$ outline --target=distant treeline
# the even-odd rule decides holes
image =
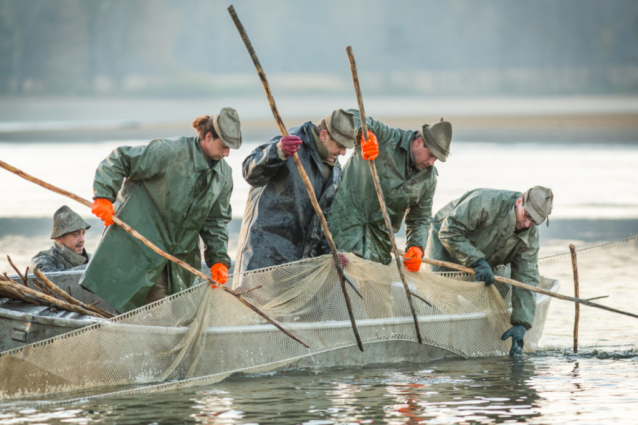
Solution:
[[[378,94],[527,94],[638,93],[638,2],[630,0],[540,0],[536,1],[492,0],[411,1],[385,0],[238,0],[233,3],[248,32],[266,72],[281,93],[348,93],[352,90],[345,47],[352,44],[366,92]],[[231,1],[225,0],[0,0],[0,95],[196,95],[256,93],[260,90],[252,65],[226,10]]]

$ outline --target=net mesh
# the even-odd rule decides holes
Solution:
[[[633,236],[622,240],[594,247],[577,250],[577,260],[579,279],[579,296],[584,299],[607,295],[608,298],[591,301],[636,314],[636,291],[638,280],[638,236]],[[599,309],[581,305],[578,335],[578,346],[584,349],[602,349],[606,351],[635,350],[638,342],[638,322],[636,318],[625,316]],[[573,303],[556,300],[551,305],[545,329],[540,345],[543,349],[572,349],[575,317],[575,308]],[[574,279],[570,252],[545,258],[539,260],[539,268],[542,275],[558,279],[561,283],[559,293],[574,296]]]
[[[57,337],[0,354],[0,397],[6,399],[79,391],[85,399],[89,391],[106,394],[115,386],[134,386],[123,390],[119,387],[117,393],[152,391],[215,383],[236,372],[255,372],[271,370],[305,357],[356,345],[337,272],[329,255],[251,272],[231,276],[228,282],[238,291],[254,289],[241,295],[310,346],[306,348],[284,334],[226,292],[212,289],[204,283],[113,319]],[[472,276],[459,273],[436,274],[423,271],[408,274],[408,282],[412,292],[428,300],[432,307],[413,297],[424,344],[447,350],[465,358],[506,354],[510,347],[510,341],[502,342],[499,337],[509,326],[510,291],[504,286],[493,285],[487,288]],[[345,269],[349,279],[357,286],[363,297],[348,289],[363,345],[384,341],[416,341],[416,334],[406,295],[395,265],[386,266],[347,255],[349,262]],[[531,351],[538,345],[550,302],[548,296],[538,296],[537,313],[533,328],[526,336],[526,350]],[[543,278],[540,285],[546,289],[556,289],[558,281]],[[506,276],[509,269],[503,268],[498,272]]]

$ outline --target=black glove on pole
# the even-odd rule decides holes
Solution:
[[[483,259],[481,259],[472,266],[475,271],[475,277],[477,281],[484,281],[487,287],[495,282],[494,275],[492,269],[487,262]]]

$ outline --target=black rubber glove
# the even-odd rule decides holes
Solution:
[[[492,285],[495,281],[494,275],[492,269],[487,262],[483,259],[482,259],[474,263],[473,267],[475,271],[475,277],[477,281],[481,281],[485,282],[486,286]]]
[[[509,353],[510,356],[521,355],[524,345],[524,337],[526,330],[523,325],[515,325],[504,333],[501,338],[502,340],[506,340],[507,338],[512,337],[512,347]]]

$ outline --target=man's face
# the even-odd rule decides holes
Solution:
[[[529,213],[525,210],[524,206],[523,197],[519,197],[515,204],[516,226],[516,230],[521,230],[529,228],[532,225],[536,225]]]
[[[424,169],[433,165],[437,159],[430,151],[426,146],[424,142],[422,137],[418,137],[417,139],[413,140],[411,146],[412,154],[416,168],[420,171]]]
[[[345,155],[346,151],[346,148],[331,138],[327,130],[322,130],[319,136],[321,141],[328,152],[328,159],[331,163],[335,161],[339,155]]]
[[[205,139],[201,140],[200,143],[203,153],[207,160],[213,160],[218,161],[224,158],[229,156],[230,148],[224,144],[221,138],[213,138],[210,132],[206,134]]]
[[[83,254],[84,250],[84,246],[85,240],[84,236],[86,231],[85,228],[77,231],[69,233],[55,239],[59,243],[72,250],[78,254]]]

